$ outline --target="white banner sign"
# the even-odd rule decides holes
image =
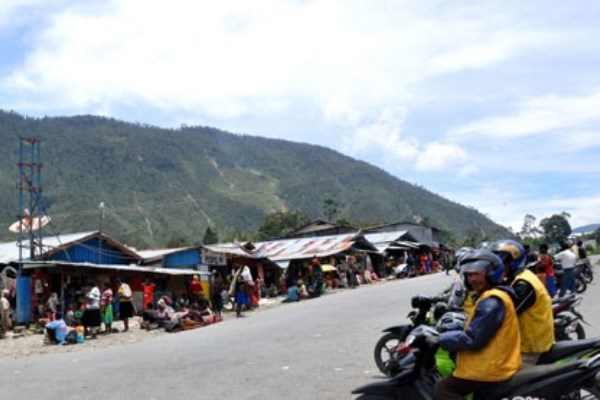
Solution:
[[[208,250],[204,249],[202,249],[202,263],[208,265],[214,266],[221,265],[227,265],[226,261],[226,257],[224,253],[220,253],[212,252]]]

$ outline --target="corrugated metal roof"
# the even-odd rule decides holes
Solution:
[[[390,249],[403,249],[418,248],[416,241],[412,235],[408,231],[404,230],[402,231],[382,232],[372,233],[368,233],[364,235],[366,239],[376,247],[378,251],[382,253]],[[415,240],[414,245],[410,243]]]
[[[88,263],[86,262],[82,263],[64,262],[37,262],[33,261],[24,265],[23,269],[33,269],[41,267],[48,268],[56,268],[62,266],[70,266],[95,269],[100,269],[124,271],[147,273],[152,273],[168,275],[201,275],[208,276],[211,274],[204,271],[200,271],[192,269],[170,268],[162,268],[144,267],[132,265],[99,264]]]
[[[97,232],[96,230],[91,232],[87,232],[43,237],[42,243],[43,245],[43,254],[71,242],[75,242],[80,240]],[[15,241],[0,243],[0,263],[6,264],[19,261],[19,248],[15,239]],[[30,249],[23,247],[22,252],[23,260],[30,260]],[[27,240],[24,244],[29,242]]]
[[[230,243],[206,246],[203,246],[211,251],[253,258],[267,258],[274,262],[297,259],[307,259],[314,256],[323,257],[342,252],[347,250],[354,245],[356,241],[365,240],[361,233],[355,232],[354,233],[307,238],[284,239],[282,240],[258,242],[251,243],[253,250],[245,249],[241,243]],[[364,244],[373,250],[377,249],[369,243]]]

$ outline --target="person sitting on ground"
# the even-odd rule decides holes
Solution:
[[[271,283],[271,284],[269,287],[269,294],[268,292],[269,297],[277,297],[279,293],[277,286],[276,287],[275,283]]]
[[[55,320],[50,322],[46,324],[45,329],[51,344],[63,344],[63,343],[68,332],[68,327],[65,321],[64,321],[60,312],[55,313]]]
[[[297,286],[299,294],[299,298],[301,299],[305,299],[309,297],[309,294],[306,286],[303,280],[301,279],[297,281]]]
[[[167,321],[171,321],[174,315],[174,311],[172,307],[168,305],[162,297],[157,303],[157,307],[155,315],[156,322],[161,326],[164,326]]]
[[[155,307],[154,309],[154,304],[150,302],[146,306],[143,312],[142,317],[142,321],[139,328],[143,329],[150,330],[157,327],[156,312]]]
[[[286,303],[287,303],[300,301],[300,295],[298,287],[295,281],[293,281],[291,285],[287,288],[287,294],[286,298],[281,302]]]

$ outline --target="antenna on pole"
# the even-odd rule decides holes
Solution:
[[[100,214],[99,229],[99,264],[102,264],[102,231],[104,216],[104,212],[105,204],[103,201],[99,203]]]

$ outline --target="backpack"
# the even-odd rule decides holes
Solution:
[[[65,337],[64,342],[66,344],[73,344],[77,343],[77,332],[74,330],[70,330]]]

